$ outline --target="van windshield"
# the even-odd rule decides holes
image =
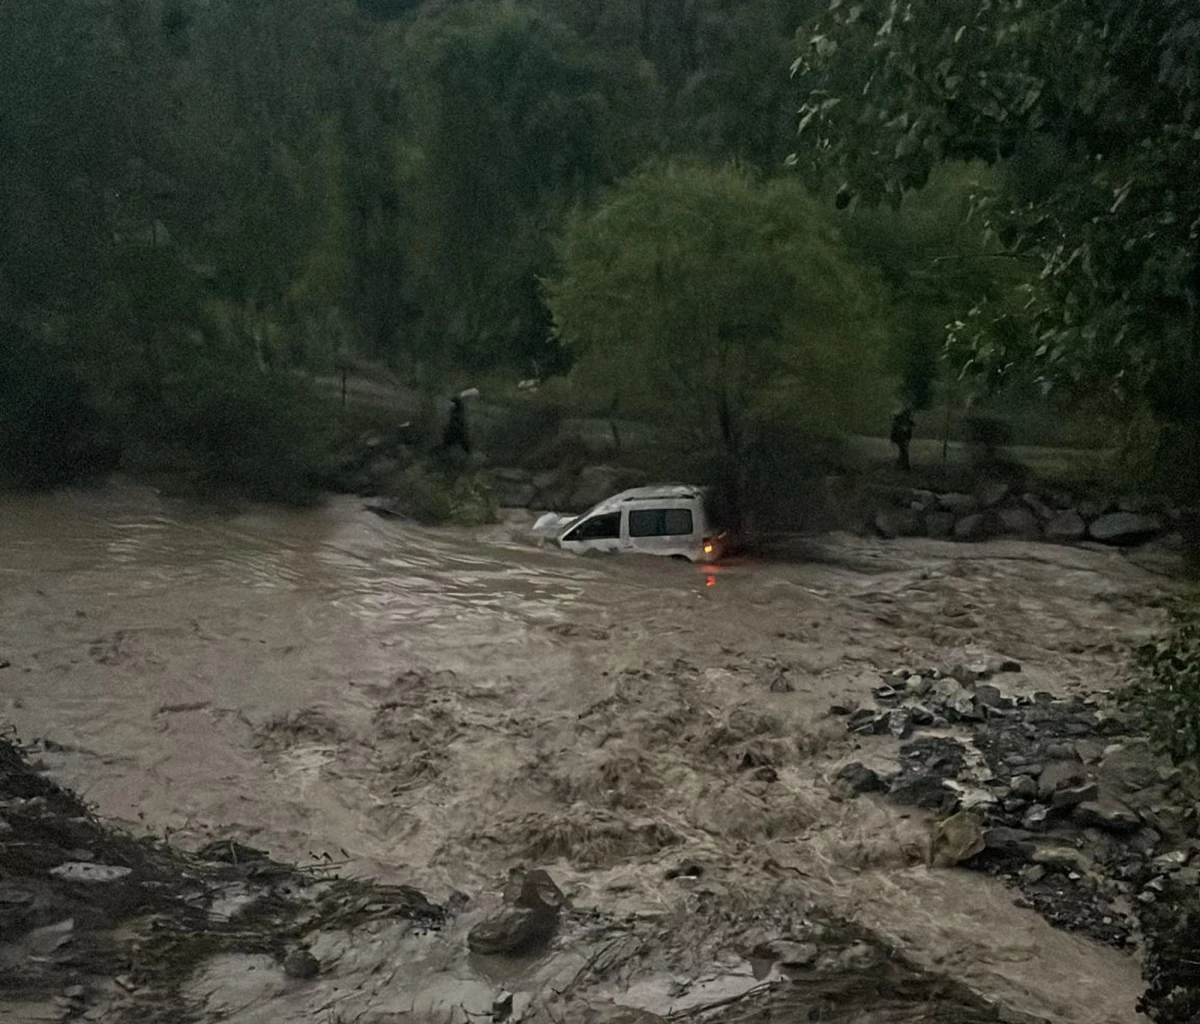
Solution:
[[[629,533],[631,537],[690,536],[694,531],[694,525],[692,511],[686,508],[669,508],[667,509],[651,509],[631,510],[629,514]]]
[[[614,512],[595,516],[586,519],[564,537],[563,541],[579,541],[613,539],[620,539],[620,512]]]

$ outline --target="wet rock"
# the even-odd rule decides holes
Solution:
[[[847,725],[848,729],[853,732],[868,735],[885,733],[888,729],[890,716],[867,709],[860,709],[850,716]]]
[[[986,684],[977,686],[974,694],[976,702],[981,705],[993,709],[1007,709],[1013,707],[1015,702],[1011,698],[1006,697],[996,686]]]
[[[898,739],[907,739],[913,733],[913,718],[911,712],[906,709],[897,709],[889,713],[887,717],[889,732]]]
[[[947,867],[956,865],[968,860],[982,852],[985,847],[984,833],[979,821],[973,814],[963,811],[939,823],[934,830],[931,858],[935,866]]]
[[[748,959],[761,960],[776,963],[783,967],[796,969],[809,967],[818,960],[819,948],[812,943],[780,938],[756,945],[748,955]]]
[[[1098,770],[1101,779],[1119,793],[1125,795],[1154,786],[1160,779],[1159,769],[1165,764],[1153,751],[1148,741],[1137,739],[1106,749]]]
[[[877,512],[873,518],[873,525],[879,535],[888,539],[894,539],[900,537],[915,537],[923,534],[922,518],[919,512],[911,509],[888,509]]]
[[[959,493],[946,493],[938,496],[938,504],[941,509],[956,516],[970,515],[978,510],[979,504],[975,496]]]
[[[1127,808],[1112,802],[1090,801],[1081,804],[1074,810],[1074,818],[1082,826],[1092,826],[1108,832],[1119,834],[1130,834],[1138,831],[1141,825],[1139,816]]]
[[[1045,828],[1050,812],[1049,808],[1039,804],[1031,806],[1022,818],[1022,827],[1027,830],[1032,831],[1039,831]]]
[[[1052,804],[1054,808],[1063,809],[1076,807],[1083,803],[1096,800],[1099,795],[1099,787],[1095,782],[1081,784],[1058,789],[1053,795]]]
[[[959,795],[947,788],[942,780],[935,778],[918,778],[901,778],[893,782],[889,790],[889,797],[895,802],[903,805],[947,813],[954,811],[959,803]]]
[[[955,516],[952,512],[940,511],[932,511],[925,514],[925,534],[932,539],[948,539],[953,536],[955,521]]]
[[[981,541],[990,538],[995,532],[993,517],[980,513],[976,513],[961,518],[955,524],[953,538],[960,541]]]
[[[1010,788],[1010,796],[1025,800],[1034,800],[1038,794],[1038,784],[1031,775],[1020,775],[1013,777]]]
[[[288,953],[283,962],[284,973],[289,977],[300,980],[310,980],[318,975],[320,968],[320,963],[312,953],[305,949],[295,949]]]
[[[1004,533],[1027,539],[1033,539],[1039,537],[1042,531],[1040,522],[1031,511],[1023,507],[1002,508],[998,515],[1000,526]]]
[[[1101,543],[1118,546],[1134,545],[1153,538],[1161,531],[1161,524],[1157,517],[1134,513],[1117,512],[1100,516],[1091,523],[1088,530],[1090,538]]]
[[[1010,485],[1005,481],[985,481],[976,488],[975,496],[980,506],[985,509],[993,508],[1003,502],[1010,492]]]
[[[1080,515],[1084,518],[1090,520],[1116,510],[1117,506],[1116,502],[1109,496],[1100,495],[1087,497],[1081,500],[1077,506]]]
[[[515,954],[548,941],[557,927],[559,913],[565,900],[562,892],[545,870],[517,868],[511,871],[503,893],[505,908],[472,928],[468,934],[468,946],[474,952],[492,955]]]
[[[873,770],[858,762],[854,762],[843,767],[836,777],[855,793],[883,792],[887,787],[882,778]]]
[[[1073,847],[1062,845],[1037,847],[1030,858],[1034,863],[1050,868],[1079,871],[1087,869],[1087,862],[1081,851]]]
[[[1043,880],[1046,874],[1046,869],[1043,865],[1037,864],[1033,864],[1022,871],[1021,877],[1023,881],[1029,884],[1035,884]]]
[[[1083,539],[1087,533],[1087,522],[1074,508],[1057,514],[1045,524],[1044,532],[1047,539],[1058,542],[1075,542]]]
[[[1021,502],[1042,524],[1055,517],[1055,510],[1036,494],[1027,492],[1021,496]]]
[[[1058,790],[1073,786],[1081,785],[1087,781],[1085,771],[1079,762],[1056,761],[1047,765],[1038,777],[1038,789],[1039,797],[1044,800],[1052,797]]]
[[[554,923],[545,921],[535,912],[527,908],[513,907],[499,913],[473,927],[468,934],[468,946],[473,952],[489,955],[502,955],[522,952],[549,939],[553,933]]]
[[[1031,857],[1036,847],[1035,837],[1033,833],[1025,830],[1000,826],[986,829],[983,835],[985,848],[1002,855],[1026,858]]]

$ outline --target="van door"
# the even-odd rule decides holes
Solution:
[[[622,530],[622,512],[617,511],[592,516],[582,521],[565,534],[560,543],[564,549],[581,553],[587,551],[616,552],[620,550]]]
[[[662,555],[682,555],[689,558],[696,558],[699,546],[694,534],[697,528],[696,518],[691,507],[683,504],[631,509],[628,514],[629,545],[633,550]]]

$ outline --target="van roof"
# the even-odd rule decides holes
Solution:
[[[604,500],[592,508],[590,513],[600,513],[614,511],[629,503],[642,501],[665,500],[693,500],[702,499],[706,492],[704,488],[682,484],[659,484],[629,489]]]

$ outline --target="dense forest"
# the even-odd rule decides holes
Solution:
[[[431,395],[489,372],[520,379],[569,375],[580,402],[633,417],[686,408],[680,423],[739,454],[767,424],[791,418],[834,431],[857,402],[886,418],[892,402],[928,408],[939,375],[980,391],[1013,386],[1104,408],[1164,464],[1188,501],[1198,485],[1169,468],[1198,463],[1197,145],[1196,24],[1186,4],[1070,3],[1035,16],[1016,2],[919,4],[900,22],[886,5],[797,0],[357,0],[69,0],[7,3],[0,12],[0,60],[10,73],[0,104],[0,467],[10,484],[45,487],[118,465],[135,472],[185,468],[198,481],[274,497],[305,489],[328,428],[309,380],[358,363],[380,364]]]

